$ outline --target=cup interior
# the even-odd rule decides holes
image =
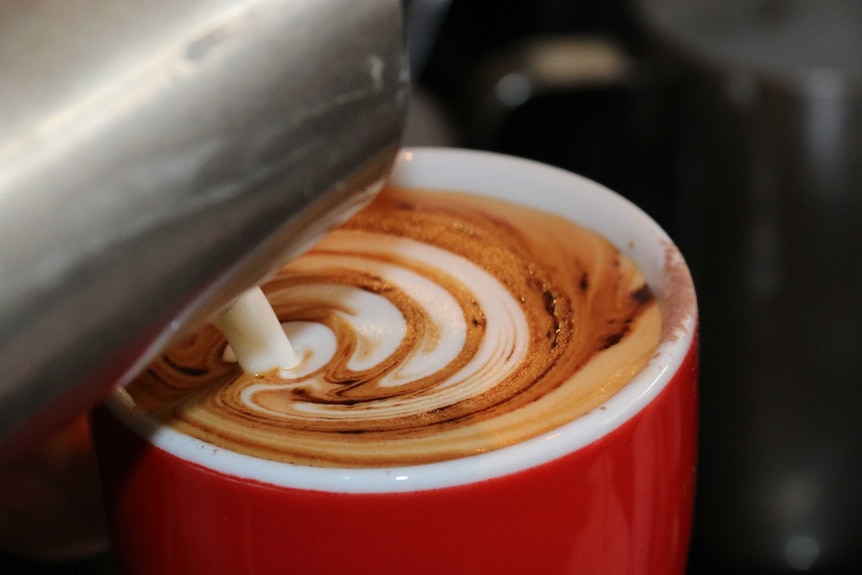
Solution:
[[[659,347],[650,362],[628,385],[596,409],[551,432],[505,448],[455,460],[396,468],[354,469],[319,468],[263,460],[216,447],[153,422],[128,410],[119,392],[107,401],[113,414],[155,446],[192,463],[232,476],[283,487],[350,493],[376,493],[425,490],[460,485],[506,475],[545,463],[577,450],[610,433],[645,407],[661,392],[679,368],[693,342],[697,316],[693,284],[682,256],[663,230],[634,204],[596,183],[569,172],[527,160],[492,153],[445,148],[407,148],[398,153],[390,182],[399,186],[450,191],[491,196],[558,214],[605,236],[639,266],[662,308],[664,326]]]

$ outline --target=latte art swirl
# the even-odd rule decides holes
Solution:
[[[490,391],[510,378],[514,369],[524,361],[529,347],[527,322],[517,301],[494,277],[466,259],[410,239],[339,230],[294,269],[304,277],[355,275],[351,285],[339,284],[275,282],[269,299],[280,309],[295,306],[319,317],[332,316],[317,323],[288,322],[285,326],[292,342],[302,350],[303,364],[285,375],[284,384],[270,381],[249,385],[238,399],[246,410],[289,421],[291,426],[322,419],[344,431],[361,431],[363,421],[371,421],[374,429],[412,426],[416,415],[434,413]],[[338,246],[350,246],[350,256],[340,252]],[[401,261],[390,264],[392,254],[401,254]],[[315,329],[316,325],[326,328],[325,334]],[[337,350],[351,350],[339,355]]]
[[[346,467],[407,465],[450,459],[498,448],[551,430],[598,406],[630,380],[655,351],[661,327],[659,309],[637,268],[603,238],[554,216],[499,201],[458,194],[387,189],[374,203],[262,286],[301,359],[298,368],[280,373],[246,374],[223,357],[227,343],[216,329],[206,328],[175,347],[127,388],[138,408],[154,418],[213,444],[265,458],[310,465]]]

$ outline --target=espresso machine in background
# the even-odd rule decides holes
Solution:
[[[862,3],[852,0],[621,0],[460,2],[454,1],[418,85],[436,98],[460,144],[521,155],[577,171],[623,193],[653,215],[681,245],[696,280],[702,316],[701,421],[699,477],[690,574],[711,573],[856,573],[862,565],[862,390],[862,267],[857,258],[862,249]]]

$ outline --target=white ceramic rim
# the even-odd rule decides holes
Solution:
[[[230,476],[278,486],[309,490],[349,493],[372,493],[418,491],[465,484],[502,476],[543,464],[579,449],[612,432],[648,405],[664,388],[678,370],[691,345],[697,325],[697,313],[692,282],[682,258],[664,231],[634,204],[606,188],[580,176],[533,161],[491,153],[449,148],[405,148],[398,153],[390,181],[399,186],[458,191],[493,196],[543,209],[571,219],[604,235],[639,265],[662,306],[669,291],[675,291],[685,309],[676,308],[674,323],[666,333],[653,359],[633,381],[598,408],[553,431],[509,447],[456,460],[405,467],[364,469],[322,468],[281,463],[239,454],[182,434],[127,410],[117,394],[108,400],[108,408],[127,425],[156,446],[180,458]]]

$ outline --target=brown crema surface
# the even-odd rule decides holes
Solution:
[[[263,288],[283,324],[320,326],[330,339],[311,335],[292,338],[303,361],[295,372],[247,374],[223,357],[227,341],[211,326],[181,341],[126,388],[138,409],[153,418],[212,444],[262,458],[315,466],[354,467],[402,466],[454,459],[503,447],[550,431],[594,409],[628,383],[655,353],[662,327],[660,309],[637,267],[602,237],[557,216],[489,198],[463,194],[391,188],[308,253],[285,267]]]

